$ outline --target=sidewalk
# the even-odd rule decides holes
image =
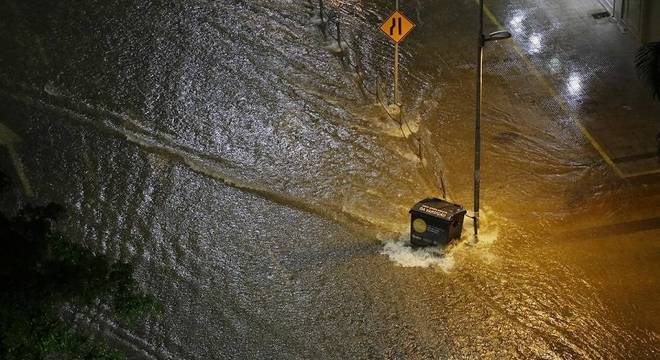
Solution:
[[[660,133],[660,102],[654,101],[649,93],[636,78],[633,61],[636,50],[641,45],[633,35],[621,33],[621,27],[608,18],[596,19],[591,15],[605,10],[597,0],[586,1],[564,0],[549,1],[533,0],[515,0],[491,3],[491,21],[500,21],[502,25],[511,31],[520,53],[529,59],[551,88],[561,107],[578,122],[584,135],[605,160],[620,177],[629,178],[660,173],[660,160],[657,155],[656,134]],[[498,14],[499,20],[492,13]]]

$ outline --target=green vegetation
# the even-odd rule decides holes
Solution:
[[[114,262],[102,255],[96,255],[83,247],[67,240],[64,236],[53,229],[54,221],[63,214],[63,207],[52,203],[44,206],[26,206],[11,218],[0,211],[0,359],[122,359],[122,354],[109,348],[106,344],[73,331],[58,315],[63,305],[70,304],[80,306],[91,305],[99,300],[111,306],[118,318],[130,325],[140,317],[158,309],[153,298],[142,293],[133,277],[133,268],[128,264]],[[0,191],[7,187],[8,182],[6,176],[0,172]]]

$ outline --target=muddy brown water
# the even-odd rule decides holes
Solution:
[[[484,230],[477,242],[471,236],[468,220],[462,241],[447,254],[407,248],[408,210],[419,198],[442,195],[441,183],[452,200],[471,207],[474,2],[468,1],[409,1],[403,7],[418,26],[402,48],[402,87],[405,116],[415,135],[402,131],[383,109],[390,96],[392,46],[374,28],[392,9],[391,3],[350,1],[326,4],[333,13],[339,9],[349,53],[343,61],[326,51],[319,29],[309,23],[316,4],[284,1],[115,1],[59,2],[7,0],[0,5],[0,113],[3,168],[39,199],[65,203],[70,213],[61,229],[90,248],[136,264],[140,283],[166,306],[165,315],[127,330],[105,313],[86,309],[70,310],[71,322],[104,335],[135,359],[390,358],[652,359],[658,355],[658,281],[660,253],[657,227],[642,222],[642,231],[630,232],[630,226],[615,227],[620,213],[657,209],[657,182],[641,185],[620,181],[585,140],[573,120],[581,115],[573,100],[588,97],[590,84],[575,80],[577,61],[559,64],[568,86],[554,95],[529,70],[536,63],[519,55],[552,53],[553,38],[526,42],[516,33],[512,43],[492,45],[487,56],[483,178]],[[519,25],[520,8],[499,2],[495,8],[507,24]]]

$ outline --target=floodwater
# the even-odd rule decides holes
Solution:
[[[471,238],[468,220],[462,242],[445,254],[406,247],[409,207],[424,197],[445,195],[471,209],[472,169],[475,5],[473,1],[409,1],[403,7],[418,27],[402,47],[402,95],[405,123],[401,126],[384,110],[391,98],[393,48],[375,28],[393,9],[384,1],[327,2],[331,13],[341,12],[342,36],[349,50],[343,59],[332,54],[313,20],[317,2],[276,0],[116,1],[61,2],[8,0],[0,4],[0,113],[3,168],[37,199],[65,203],[70,213],[61,229],[93,250],[136,264],[140,283],[166,306],[164,315],[127,330],[99,309],[71,309],[73,322],[108,338],[136,359],[394,358],[407,359],[521,358],[566,359],[649,359],[659,356],[659,249],[657,228],[633,232],[614,226],[614,236],[598,236],[614,223],[658,217],[658,181],[634,182],[620,180],[585,139],[578,126],[581,100],[589,98],[589,77],[595,70],[576,57],[545,59],[565,38],[524,25],[537,14],[525,8],[536,1],[497,2],[494,10],[515,33],[511,42],[489,44],[484,108],[483,227],[480,238]],[[533,70],[546,61],[554,70]]]

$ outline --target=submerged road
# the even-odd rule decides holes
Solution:
[[[341,12],[343,37],[350,47],[344,60],[329,52],[320,30],[312,24],[316,1],[115,1],[59,2],[7,0],[0,5],[0,139],[13,150],[2,149],[2,166],[15,174],[37,199],[64,203],[71,214],[61,229],[93,250],[136,264],[140,283],[166,306],[164,315],[129,330],[117,325],[107,313],[70,308],[71,322],[98,332],[137,359],[387,358],[424,359],[502,358],[595,359],[652,359],[659,354],[660,186],[656,163],[623,161],[654,150],[644,135],[660,132],[660,123],[649,120],[658,108],[635,82],[626,62],[636,45],[633,39],[619,34],[615,24],[590,18],[590,13],[602,9],[596,1],[560,1],[564,6],[533,0],[491,1],[487,28],[508,27],[515,37],[509,42],[488,45],[486,62],[482,186],[485,206],[483,235],[474,243],[465,229],[463,242],[443,257],[406,247],[409,207],[423,197],[442,195],[442,185],[450,198],[471,208],[475,1],[406,1],[402,8],[418,26],[402,47],[402,89],[407,131],[384,111],[390,97],[392,47],[376,28],[394,6],[383,1],[326,4],[331,13]],[[625,129],[639,140],[625,144],[618,124],[630,120]]]

